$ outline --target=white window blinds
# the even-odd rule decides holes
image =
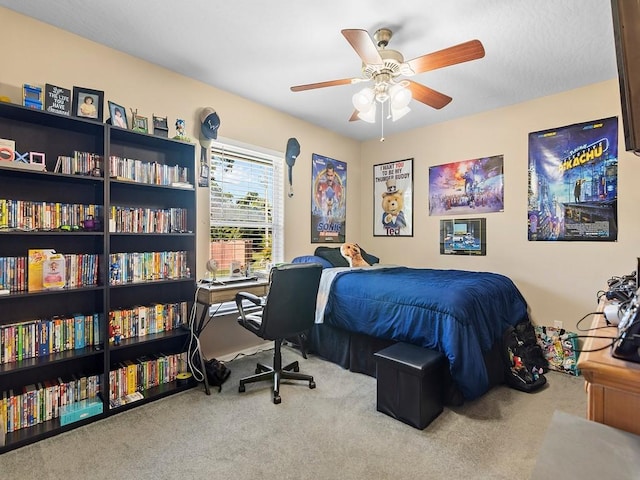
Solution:
[[[243,273],[247,271],[267,271],[271,264],[283,261],[283,208],[284,204],[283,165],[283,157],[253,150],[215,142],[212,147],[210,170],[210,212],[211,246],[210,257],[216,261],[220,275]]]

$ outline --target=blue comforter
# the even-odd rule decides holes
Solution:
[[[391,267],[379,269],[346,270],[336,274],[329,291],[325,309],[324,322],[342,329],[375,337],[411,343],[443,352],[448,358],[452,377],[466,399],[470,400],[478,397],[489,389],[489,380],[482,353],[489,351],[501,337],[506,328],[528,318],[526,301],[511,280],[505,276],[493,273],[454,270],[416,269],[404,267]]]

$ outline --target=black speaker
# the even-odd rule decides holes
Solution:
[[[613,23],[621,101],[626,150],[640,153],[640,8],[640,0],[611,0]]]

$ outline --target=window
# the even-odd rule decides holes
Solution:
[[[214,142],[212,148],[210,171],[210,258],[217,262],[217,276],[241,275],[248,271],[252,273],[267,272],[271,264],[283,261],[283,214],[284,207],[283,156],[275,153],[267,153],[249,148]]]

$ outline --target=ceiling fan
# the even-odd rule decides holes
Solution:
[[[364,89],[353,96],[353,102],[356,109],[349,120],[352,121],[360,119],[371,122],[375,121],[371,114],[375,115],[375,102],[382,104],[388,101],[390,110],[395,120],[409,111],[407,105],[412,98],[438,110],[450,103],[452,98],[442,93],[410,80],[398,78],[406,77],[481,58],[485,55],[484,47],[479,40],[473,40],[405,61],[403,55],[398,51],[386,48],[392,36],[392,31],[388,28],[380,28],[373,34],[373,41],[368,32],[362,29],[343,29],[342,33],[361,59],[363,76],[301,85],[291,87],[291,91],[296,92],[320,88],[373,81],[373,87]]]

